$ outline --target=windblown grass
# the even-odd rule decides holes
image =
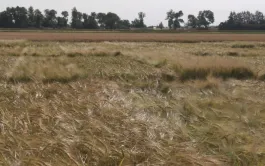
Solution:
[[[256,77],[257,71],[263,71],[265,59],[262,55],[263,47],[256,47],[250,50],[243,48],[237,48],[238,52],[254,53],[258,55],[254,57],[242,56],[218,56],[226,54],[234,43],[108,43],[83,43],[26,42],[0,48],[0,165],[90,165],[94,166],[117,165],[200,165],[206,166],[241,165],[265,165],[265,128],[264,124],[265,114],[265,83],[262,76]],[[198,56],[192,53],[203,49],[213,56]],[[100,52],[107,56],[98,56],[90,53]],[[13,52],[18,56],[9,56]],[[179,81],[184,78],[185,82]]]
[[[172,68],[176,71],[175,72],[180,74],[180,79],[183,81],[200,79],[198,80],[204,80],[209,76],[211,76],[224,79],[234,78],[235,79],[251,79],[256,77],[256,74],[249,67],[234,60],[228,60],[223,58],[217,57],[211,57],[205,58],[207,57],[203,58],[200,58],[196,60],[191,60],[188,62],[180,62],[179,64],[175,64]]]
[[[204,90],[210,89],[211,90],[218,91],[222,83],[222,80],[218,78],[210,76],[209,76],[204,80],[192,80],[189,82],[187,83],[190,85],[196,88],[198,88]]]
[[[65,83],[76,79],[84,76],[84,74],[80,68],[79,68],[68,60],[64,58],[59,59],[51,58],[24,58],[22,57],[18,59],[17,60],[13,66],[9,69],[8,70],[6,74],[6,77],[9,81],[16,82],[41,81],[46,82],[63,82]]]

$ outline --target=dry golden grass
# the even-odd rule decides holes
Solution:
[[[15,82],[33,81],[54,82],[52,81],[61,82],[68,82],[85,76],[83,71],[82,73],[81,69],[75,64],[71,63],[70,59],[64,58],[59,58],[55,59],[49,58],[40,58],[26,57],[20,56],[22,57],[17,58],[16,63],[15,61],[14,65],[7,69],[7,71],[6,76],[8,80]]]
[[[265,113],[265,82],[261,81],[265,60],[263,43],[250,43],[256,46],[250,50],[246,48],[231,48],[237,44],[250,44],[241,42],[223,43],[110,43],[71,43],[12,41],[0,41],[0,165],[97,165],[101,166],[150,165],[201,165],[205,166],[242,165],[254,165],[261,166],[265,164],[265,127],[264,123]],[[242,68],[253,72],[254,77],[246,77],[243,81],[235,76],[225,79],[213,74],[217,71],[230,70]],[[184,71],[200,69],[209,71],[204,80],[192,79],[182,83],[181,78]],[[258,56],[230,56],[225,53],[232,50],[236,52],[254,54]],[[193,55],[200,51],[209,52],[209,56]]]
[[[239,59],[233,59],[224,57],[216,56],[194,56],[186,55],[190,58],[186,59],[182,59],[181,57],[175,57],[174,61],[172,56],[168,58],[170,58],[170,62],[166,59],[162,59],[154,63],[153,61],[155,67],[160,68],[166,66],[169,62],[169,64],[174,71],[178,74],[179,74],[180,78],[182,81],[186,81],[191,79],[195,80],[199,79],[204,80],[209,76],[218,77],[225,79],[231,78],[242,79],[247,79],[256,78],[257,76],[255,71],[245,63],[242,61],[237,60]]]
[[[201,89],[205,89],[218,90],[222,83],[222,80],[219,78],[218,78],[211,76],[207,76],[205,80],[198,79],[196,80],[192,80],[186,84],[190,84],[188,85]]]

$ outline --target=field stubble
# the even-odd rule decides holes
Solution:
[[[0,45],[0,104],[0,165],[127,165],[265,165],[265,134],[264,130],[265,102],[264,64],[265,60],[263,43],[229,42],[211,43],[117,43],[113,42],[93,43],[2,41]],[[228,52],[236,52],[239,56],[230,56]],[[250,44],[255,46],[251,48],[245,46]],[[207,56],[200,52],[208,52]],[[196,77],[202,73],[202,77]]]

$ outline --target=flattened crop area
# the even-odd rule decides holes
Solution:
[[[193,34],[163,33],[107,33],[90,33],[92,32],[84,33],[86,32],[78,33],[70,33],[48,32],[0,32],[0,40],[13,39],[22,39],[36,41],[89,41],[93,42],[104,41],[116,41],[139,42],[189,42],[212,41],[265,41],[265,34],[207,34]]]
[[[0,40],[0,165],[54,166],[143,166],[147,165],[162,166],[259,166],[265,165],[265,42],[204,42],[190,43],[136,42],[63,42],[45,41],[39,42],[19,40]]]

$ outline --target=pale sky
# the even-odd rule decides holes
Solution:
[[[134,20],[137,16],[138,12],[142,11],[146,13],[145,23],[149,26],[150,25],[158,25],[162,20],[165,26],[167,26],[166,16],[166,12],[172,9],[175,11],[183,10],[184,14],[183,18],[186,22],[188,14],[192,14],[196,15],[201,10],[211,10],[214,12],[216,20],[214,24],[217,25],[221,22],[227,19],[230,11],[234,11],[239,12],[239,11],[248,10],[252,12],[258,10],[265,13],[265,0],[0,0],[0,11],[4,10],[6,7],[21,6],[27,7],[32,6],[41,10],[42,11],[45,9],[56,9],[60,14],[62,10],[66,10],[70,12],[74,6],[81,12],[85,13],[96,12],[114,12],[118,14],[122,19],[129,19],[130,21]]]

